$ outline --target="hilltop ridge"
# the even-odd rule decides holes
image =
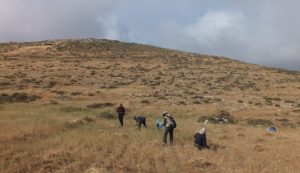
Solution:
[[[6,65],[1,70],[1,90],[16,88],[20,91],[35,88],[42,89],[41,93],[49,98],[53,98],[58,94],[53,91],[57,88],[76,88],[76,92],[80,92],[104,90],[108,92],[116,90],[115,95],[121,90],[127,89],[128,93],[120,92],[119,97],[131,97],[136,98],[144,96],[156,102],[163,102],[176,105],[183,103],[190,105],[197,102],[198,97],[208,95],[213,99],[225,101],[224,105],[235,103],[238,108],[242,106],[236,102],[244,97],[246,102],[254,102],[258,105],[266,103],[265,97],[283,97],[282,107],[286,105],[285,100],[293,100],[298,104],[299,98],[295,97],[299,91],[300,76],[298,72],[267,68],[234,60],[228,58],[177,51],[132,43],[125,43],[118,41],[91,39],[82,39],[78,40],[62,40],[20,43],[0,44],[0,55],[2,63]],[[252,100],[253,94],[255,92],[256,98]]]

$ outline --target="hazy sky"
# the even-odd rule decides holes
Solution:
[[[257,64],[300,70],[300,0],[0,0],[0,42],[19,41],[32,41],[50,39],[73,38],[104,38],[155,45],[163,47],[215,55],[221,55]]]

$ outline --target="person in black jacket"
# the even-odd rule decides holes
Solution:
[[[208,144],[207,146],[206,135],[206,130],[207,129],[203,128],[201,130],[194,135],[194,143],[195,147],[196,147],[200,150],[205,148],[209,148]]]
[[[121,103],[120,105],[117,109],[117,110],[119,121],[121,125],[122,127],[123,125],[123,121],[125,113],[125,109]]]
[[[146,118],[140,115],[139,116],[135,116],[132,118],[136,121],[136,125],[139,130],[140,130],[142,123],[146,129]]]
[[[173,144],[173,141],[174,137],[173,136],[174,128],[176,128],[176,123],[174,119],[169,113],[165,112],[163,112],[164,123],[163,124],[164,128],[163,143],[166,144],[167,144],[167,136],[169,133],[170,139],[170,144]]]

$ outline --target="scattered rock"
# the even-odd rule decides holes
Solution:
[[[208,120],[208,122],[216,124],[224,124],[222,123],[229,124],[227,123],[231,124],[234,124],[238,122],[239,121],[235,120],[234,119],[230,114],[229,112],[225,111],[221,110],[223,111],[221,111],[215,115],[207,116],[201,116],[198,120],[198,122],[206,122],[204,121]]]

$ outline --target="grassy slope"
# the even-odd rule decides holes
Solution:
[[[300,168],[298,161],[300,153],[299,141],[300,79],[299,73],[260,67],[223,58],[179,52],[141,45],[102,40],[53,41],[34,43],[0,44],[0,92],[10,94],[21,92],[41,96],[40,100],[27,103],[0,103],[0,172],[200,172],[297,172]],[[193,146],[193,133],[203,125],[196,120],[203,115],[213,115],[221,110],[229,111],[231,116],[239,122],[232,125],[208,124],[208,142],[213,150],[197,151]],[[155,121],[165,109],[176,116],[178,127],[175,132],[175,146],[165,146],[161,144],[162,132],[154,128]],[[280,131],[272,134],[266,132],[263,126],[255,127],[247,125],[247,119],[259,119],[272,121]],[[124,129],[119,127],[114,112],[115,106],[121,102],[129,109]],[[132,117],[135,113],[146,115],[150,127],[139,132],[135,130]],[[111,102],[115,105],[97,109],[87,109],[87,104]]]

